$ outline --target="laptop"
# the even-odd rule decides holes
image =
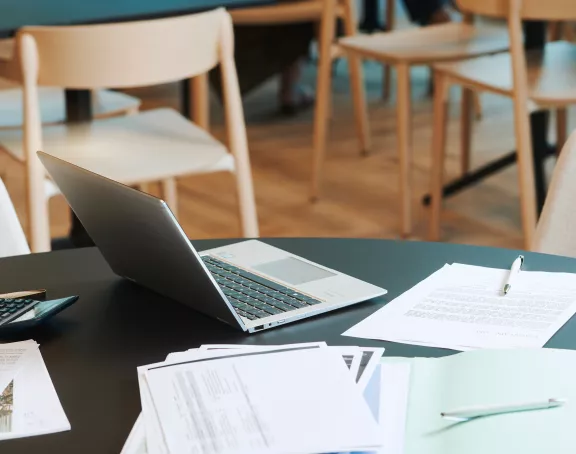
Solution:
[[[201,252],[196,251],[166,203],[162,200],[126,186],[42,152],[38,152],[39,158],[111,268],[116,274],[241,330],[252,333],[317,315],[384,295],[386,290],[256,240],[249,240]]]

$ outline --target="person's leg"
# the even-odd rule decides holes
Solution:
[[[314,98],[311,89],[303,86],[299,83],[301,78],[302,68],[305,62],[305,58],[299,58],[282,71],[280,75],[279,100],[281,112],[287,115],[293,115],[301,110],[312,106],[314,102]]]
[[[403,0],[406,9],[412,21],[424,26],[434,24],[446,22],[450,20],[450,17],[444,6],[449,2],[446,0]]]
[[[377,30],[382,30],[383,28],[380,22],[380,15],[379,0],[363,0],[363,6],[362,11],[363,17],[359,25],[359,29],[364,32],[371,33]]]

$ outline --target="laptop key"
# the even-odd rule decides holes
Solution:
[[[266,317],[270,315],[255,308],[248,305],[242,307],[243,311],[258,318]],[[261,313],[264,315],[259,315]]]
[[[288,305],[289,304],[297,308],[301,308],[309,306],[308,305],[299,301],[295,299],[290,300],[292,301],[286,301]]]
[[[273,315],[284,313],[285,311],[282,310],[272,306],[267,306],[266,311],[267,312]]]
[[[287,304],[283,302],[278,301],[272,298],[267,297],[266,299],[266,303],[281,310],[285,312],[293,310],[297,309],[296,308]]]

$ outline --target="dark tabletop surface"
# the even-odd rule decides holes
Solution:
[[[274,3],[274,0],[97,0],[93,1],[79,0],[0,0],[0,37],[12,36],[18,28],[27,25],[75,25],[80,24],[114,22],[147,19],[193,13],[218,7],[232,8],[254,6],[265,4]]]
[[[42,354],[72,428],[69,432],[17,440],[0,442],[0,452],[57,454],[80,453],[119,453],[140,410],[139,394],[136,373],[137,366],[163,360],[168,353],[196,347],[204,343],[274,344],[319,341],[334,345],[385,346],[387,355],[404,356],[439,356],[455,353],[445,350],[344,337],[340,334],[445,264],[454,262],[508,268],[520,251],[445,244],[372,240],[304,239],[270,239],[268,243],[388,289],[389,293],[382,298],[250,336],[114,275],[95,247],[0,259],[0,292],[46,288],[50,298],[79,294],[78,302],[35,330],[9,340],[34,339],[40,343]],[[576,259],[525,252],[525,269],[576,272]],[[549,347],[576,348],[576,319],[568,322],[549,342]],[[199,250],[220,246],[237,240],[193,241]]]

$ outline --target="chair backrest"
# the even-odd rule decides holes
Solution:
[[[63,86],[68,88],[85,89],[103,87],[113,87],[118,88],[151,85],[186,79],[206,72],[216,66],[223,50],[233,53],[232,49],[222,49],[221,43],[222,29],[230,19],[224,8],[208,12],[171,18],[110,24],[78,26],[23,27],[17,34],[15,57],[16,66],[21,66],[23,72],[37,71],[36,78],[38,85]]]
[[[0,257],[29,254],[30,252],[25,236],[20,224],[16,213],[7,191],[1,179],[0,182]]]
[[[576,130],[570,137],[564,146],[555,167],[551,183],[540,219],[537,228],[533,249],[539,252],[576,257]]]
[[[572,0],[456,0],[457,5],[463,12],[487,16],[503,18],[508,17],[513,10],[517,10],[521,19],[530,20],[548,20],[552,21],[556,20],[561,21],[576,19],[576,1]]]

